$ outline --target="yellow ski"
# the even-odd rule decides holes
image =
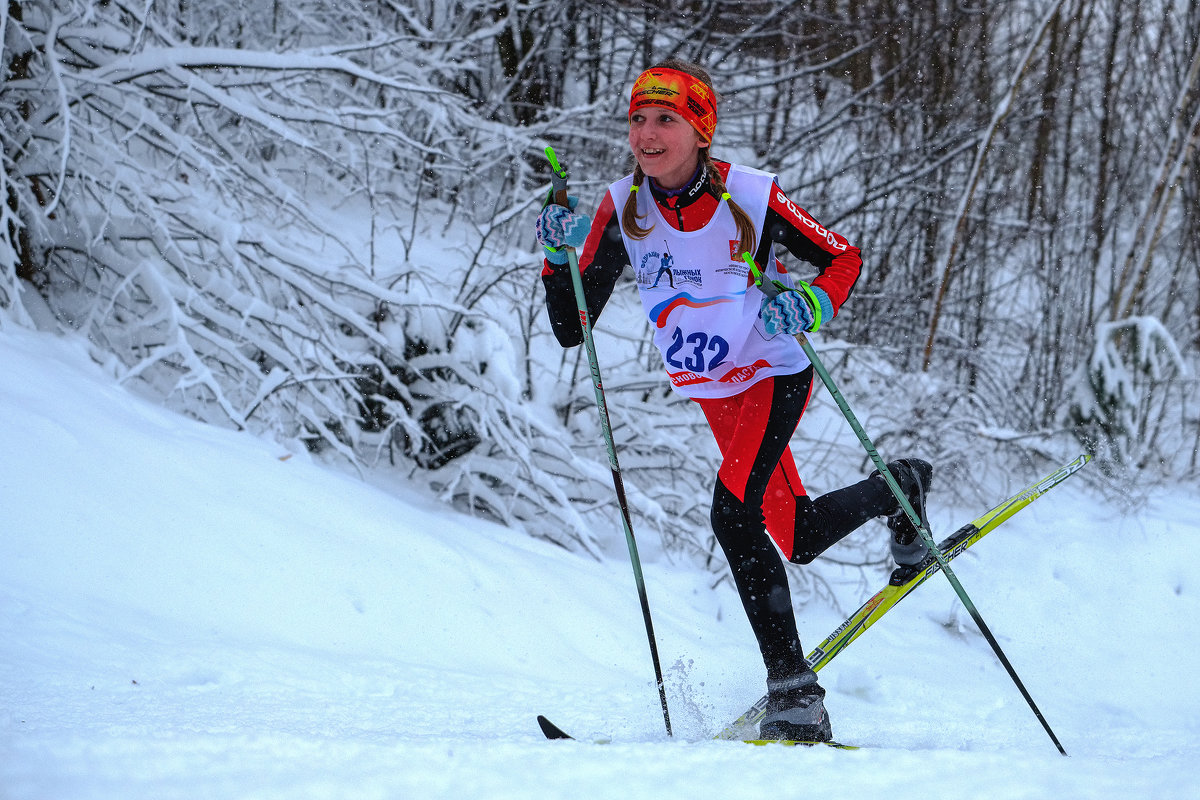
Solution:
[[[919,565],[894,570],[888,585],[873,596],[839,626],[805,658],[812,670],[819,671],[882,616],[916,588],[941,569],[940,563],[931,555]],[[947,561],[954,559],[989,532],[1083,467],[1093,457],[1085,454],[1064,465],[1049,475],[1007,499],[981,516],[960,528],[937,546]],[[760,742],[752,738],[765,712],[767,697],[763,697],[714,737],[718,739]]]

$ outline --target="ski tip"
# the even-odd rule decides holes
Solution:
[[[792,740],[758,739],[747,739],[742,741],[747,744],[758,746],[778,745],[791,747],[800,746],[807,747],[824,746],[836,749],[849,750],[856,750],[860,749],[858,746],[850,745],[835,741],[814,741]]]
[[[571,740],[574,738],[568,734],[551,722],[544,715],[537,715],[537,721],[543,733],[547,739],[554,740]]]

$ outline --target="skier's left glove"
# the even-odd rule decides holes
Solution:
[[[591,221],[587,215],[574,213],[574,209],[578,202],[578,198],[572,196],[568,200],[570,208],[555,204],[546,205],[542,210],[535,224],[535,235],[546,252],[546,260],[555,265],[563,265],[567,263],[566,247],[578,248],[583,246],[590,229]]]
[[[817,331],[823,322],[833,316],[832,304],[826,292],[819,288],[800,282],[800,289],[791,289],[775,281],[779,292],[773,297],[764,296],[760,309],[765,331],[770,337],[781,333],[792,334]]]

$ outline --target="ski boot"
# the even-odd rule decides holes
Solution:
[[[759,729],[760,738],[766,740],[783,740],[807,742],[826,742],[832,740],[831,724],[823,702],[825,691],[817,682],[816,672],[809,670],[795,677],[781,680],[768,680],[768,702]]]
[[[887,463],[888,469],[896,480],[926,529],[930,530],[925,505],[925,498],[932,480],[932,467],[928,462],[913,458],[908,458]],[[929,554],[929,548],[898,502],[897,508],[887,516],[887,526],[892,532],[890,547],[893,559],[900,567],[910,567],[920,564]],[[883,479],[877,469],[873,474]]]

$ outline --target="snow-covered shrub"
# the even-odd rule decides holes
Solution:
[[[1181,416],[1196,415],[1200,407],[1194,391],[1185,360],[1175,340],[1158,319],[1151,317],[1133,317],[1097,325],[1092,356],[1076,377],[1068,419],[1077,438],[1098,455],[1101,466],[1110,472],[1130,468],[1169,472],[1173,462],[1182,455],[1186,457],[1190,445],[1164,434],[1164,424],[1170,425]]]
[[[589,209],[627,166],[623,93],[646,62],[673,53],[710,66],[724,98],[714,155],[771,169],[794,200],[864,249],[865,269],[852,299],[830,327],[832,370],[884,453],[928,452],[948,474],[983,482],[981,463],[1000,473],[1014,459],[1060,457],[1062,388],[1104,306],[1113,249],[1140,246],[1123,219],[1152,195],[1146,159],[1180,165],[1182,196],[1194,199],[1184,137],[1168,152],[1156,125],[1127,124],[1168,114],[1185,134],[1196,96],[1180,81],[1188,52],[1171,28],[1156,40],[1117,8],[1049,27],[1044,47],[1029,49],[1028,21],[1046,11],[1023,1],[993,10],[920,4],[900,16],[871,0],[854,15],[790,3],[704,4],[686,18],[660,14],[648,4],[483,0],[351,4],[322,0],[133,4],[79,0],[10,1],[0,21],[0,324],[56,324],[87,336],[96,358],[127,386],[213,424],[252,430],[353,469],[379,483],[402,482],[470,511],[586,552],[620,551],[624,545],[585,361],[578,349],[562,352],[545,323],[531,223],[547,187],[543,148],[552,143],[571,171],[571,189]],[[630,285],[620,287],[596,331],[609,407],[637,528],[672,552],[713,559],[706,512],[718,455],[697,409],[668,390]],[[1195,202],[1163,219],[1159,257],[1138,259],[1126,282],[1195,361]],[[814,406],[794,442],[809,487],[818,493],[861,474],[865,457],[837,417],[823,419]],[[1168,414],[1138,409],[1156,453],[1182,442],[1171,468],[1195,472],[1200,413],[1178,379],[1151,394]],[[972,163],[980,180],[971,212],[948,224]],[[1003,96],[1007,113],[982,148],[977,132]],[[1080,167],[1079,142],[1100,142],[1100,173]],[[1019,85],[1010,81],[1021,53],[1034,68]],[[931,265],[951,252],[940,288]],[[1196,29],[1194,8],[1177,30]]]

